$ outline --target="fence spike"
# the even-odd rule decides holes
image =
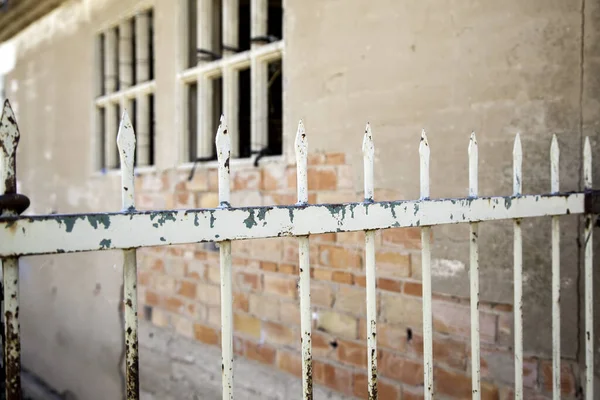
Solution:
[[[20,137],[20,133],[13,110],[8,99],[6,99],[3,106],[2,115],[0,118],[0,145],[3,154],[2,163],[3,178],[0,182],[0,192],[8,194],[16,193],[16,151]]]
[[[552,330],[553,370],[552,374],[553,388],[553,400],[559,400],[561,395],[561,390],[560,367],[561,363],[560,316],[560,280],[560,228],[558,216],[553,216],[551,221],[552,225],[552,245],[551,249],[552,269]],[[555,133],[552,138],[550,151],[551,169],[551,193],[559,193],[559,146]]]
[[[227,126],[223,115],[220,116],[220,123],[215,138],[215,142],[219,167],[218,175],[219,177],[219,197],[221,206],[229,206],[230,200],[230,168],[231,146],[231,141]]]
[[[513,247],[514,269],[514,348],[515,355],[514,357],[515,389],[515,400],[523,400],[523,379],[522,375],[523,367],[523,317],[522,308],[523,304],[522,285],[522,234],[520,220],[514,220],[513,227],[514,234]],[[516,134],[513,149],[513,196],[520,196],[522,191],[522,147],[519,133]]]
[[[21,399],[21,359],[19,309],[19,257],[9,257],[2,260],[4,303],[4,343],[5,393],[7,400],[14,400]],[[0,118],[0,145],[2,152],[0,159],[2,163],[0,170],[0,193],[7,195],[16,195],[16,152],[20,136],[19,130],[14,113],[7,98],[4,103],[2,114]],[[1,211],[3,217],[19,215],[17,210],[5,209]]]
[[[368,372],[368,390],[369,400],[377,400],[377,327],[376,271],[375,258],[375,230],[365,230],[365,260],[366,282],[367,344]],[[364,164],[364,194],[365,202],[372,202],[374,199],[374,146],[371,128],[368,122],[365,129],[362,148]]]
[[[432,400],[434,395],[433,376],[433,352],[432,337],[433,333],[432,324],[432,299],[431,276],[431,227],[424,225],[421,229],[421,236],[422,248],[421,252],[422,264],[422,288],[423,310],[423,339],[424,369],[425,400]],[[421,134],[419,149],[420,161],[420,195],[421,199],[428,199],[430,195],[429,184],[429,174],[430,148],[424,128]]]
[[[479,310],[479,300],[480,296],[479,287],[479,262],[478,239],[478,223],[470,223],[470,303],[471,325],[471,347],[472,387],[472,400],[478,400],[481,398],[480,378],[480,343]],[[469,197],[478,197],[478,146],[475,132],[471,132],[468,148],[469,168]]]
[[[586,399],[594,399],[594,310],[593,303],[594,299],[593,292],[593,232],[594,226],[593,215],[587,212],[585,215],[584,233],[585,243],[584,253],[585,297],[585,328],[586,332],[585,336],[586,362]],[[584,190],[592,190],[592,154],[590,140],[587,136],[584,143],[583,158]]]
[[[136,139],[134,130],[128,112],[124,111],[119,127],[117,138],[117,144],[120,156],[122,181],[122,205],[124,210],[132,209],[134,206],[134,169],[135,157]]]

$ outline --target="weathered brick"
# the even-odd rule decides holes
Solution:
[[[413,296],[422,297],[422,284],[419,282],[404,281],[403,286],[403,293],[407,295]]]
[[[285,167],[279,164],[269,164],[264,166],[261,170],[262,177],[260,189],[268,191],[272,191],[285,188],[287,181],[286,183]]]
[[[205,268],[205,279],[209,282],[218,285],[220,284],[220,269],[218,265],[206,265]]]
[[[315,234],[310,236],[310,240],[316,242],[335,242],[336,240],[336,233],[327,233],[323,234]]]
[[[328,165],[343,165],[345,162],[345,154],[343,153],[329,153],[325,154],[325,163]]]
[[[358,322],[356,318],[343,314],[331,311],[318,311],[316,325],[318,329],[337,336],[354,339],[357,337],[357,326]]]
[[[260,319],[259,319],[247,314],[238,313],[234,313],[233,323],[235,331],[253,337],[257,339],[261,337],[261,323]]]
[[[187,269],[186,262],[181,259],[172,258],[167,260],[166,265],[166,270],[169,275],[176,277],[185,277]]]
[[[280,310],[279,301],[275,299],[261,295],[253,293],[249,295],[249,310],[251,314],[263,319],[275,321],[279,320],[279,315]]]
[[[167,275],[156,275],[154,281],[156,291],[166,294],[171,294],[175,292],[176,282],[175,278]]]
[[[254,239],[248,242],[250,246],[250,255],[251,257],[265,261],[272,261],[279,262],[282,258],[283,244],[280,238],[269,238],[265,239]]]
[[[277,352],[277,368],[284,371],[299,377],[302,375],[302,361],[300,355],[295,352],[288,351],[279,349]]]
[[[157,308],[153,308],[152,315],[152,322],[155,326],[162,327],[166,327],[169,325],[170,321],[170,316],[165,312],[164,311]]]
[[[512,313],[503,313],[498,316],[498,323],[497,342],[502,345],[510,345],[514,343],[513,338],[512,331],[514,320]]]
[[[423,375],[423,366],[420,362],[411,360],[389,351],[382,350],[379,360],[379,370],[382,375],[389,378],[394,379],[406,384],[415,386],[418,385],[423,385],[424,380]]]
[[[351,232],[342,232],[336,233],[336,241],[340,243],[345,244],[364,246],[365,240],[365,233],[362,231],[355,231]],[[357,201],[355,199],[348,201]],[[376,245],[377,247],[377,242]]]
[[[145,297],[144,302],[146,305],[153,306],[159,306],[161,302],[161,298],[159,294],[154,291],[150,290],[146,290],[145,293]]]
[[[467,359],[467,355],[466,342],[457,340],[451,338],[437,337],[433,337],[433,354],[436,364],[440,363],[456,369],[464,371],[466,369]],[[423,358],[423,337],[418,334],[413,334],[411,340],[406,343],[406,352],[416,358]]]
[[[261,176],[261,172],[253,169],[254,170],[237,170],[233,172],[232,176],[233,190],[258,190],[260,187]]]
[[[188,281],[180,281],[178,285],[177,295],[178,294],[182,296],[192,299],[196,298],[196,284],[192,282]]]
[[[311,335],[312,353],[314,357],[319,357],[329,359],[336,359],[338,341],[332,336],[320,331],[313,330]]]
[[[261,291],[261,282],[260,275],[253,273],[238,270],[234,270],[232,279],[234,288],[237,290],[250,292],[251,291]]]
[[[378,272],[382,275],[396,277],[406,277],[410,275],[410,255],[402,252],[382,249],[377,251],[376,256],[376,261]]]
[[[166,310],[177,314],[182,314],[185,312],[185,308],[186,304],[183,300],[177,297],[170,296],[166,296],[164,299],[163,304]]]
[[[352,166],[348,165],[341,165],[336,168],[337,180],[337,188],[342,190],[346,189],[352,189],[354,186],[354,177],[353,173]]]
[[[205,193],[201,193],[198,195],[197,204],[198,208],[206,209],[209,208],[214,208],[218,206],[219,204],[218,194],[214,192],[203,192]]]
[[[187,272],[186,276],[191,279],[198,280],[203,279],[205,275],[205,267],[204,263],[197,261],[193,260],[195,261],[189,261],[187,267]]]
[[[244,350],[244,356],[251,360],[257,361],[264,364],[270,365],[274,364],[276,357],[276,351],[273,347],[266,343],[262,344],[257,344],[251,341],[247,340],[243,340]]]
[[[400,396],[400,388],[395,384],[381,378],[378,378],[377,387],[378,398],[388,400],[397,400]],[[368,379],[366,374],[362,373],[354,373],[353,382],[353,395],[361,399],[368,399]]]
[[[279,305],[279,316],[282,323],[297,325],[301,324],[300,323],[300,318],[299,303],[290,303],[282,301]]]
[[[192,321],[184,317],[173,315],[171,318],[171,323],[177,333],[185,337],[190,338],[194,337],[194,325]]]
[[[333,281],[337,283],[347,284],[348,285],[352,285],[354,280],[354,276],[351,273],[343,271],[333,271],[332,278]]]
[[[360,269],[362,266],[362,257],[359,251],[338,246],[322,245],[319,248],[320,257],[319,258],[321,264],[327,266],[339,269]]]
[[[337,356],[339,361],[348,364],[360,367],[367,367],[367,348],[365,342],[358,343],[344,340],[337,340]]]
[[[327,307],[331,307],[334,299],[334,296],[332,288],[329,284],[322,282],[313,281],[311,284],[311,301],[313,305]]]
[[[185,209],[196,208],[196,197],[194,193],[185,191],[186,192],[178,192],[174,194],[174,201],[173,208],[180,209]]]
[[[198,283],[197,286],[196,295],[196,299],[200,302],[204,304],[211,305],[220,305],[220,288],[219,286],[202,283]]]
[[[264,338],[266,342],[275,345],[291,346],[296,345],[299,341],[299,332],[292,328],[278,323],[266,321],[262,323],[262,331],[264,334]]]
[[[433,317],[433,322],[434,330],[442,333],[458,335],[465,337],[470,337],[470,308],[443,301],[432,301]],[[494,343],[496,336],[496,332],[497,316],[489,313],[480,312],[480,337],[481,341],[485,342]]]
[[[266,293],[273,294],[291,299],[295,299],[297,296],[297,288],[296,279],[291,277],[267,274],[263,276],[264,282],[264,292]]]
[[[299,271],[299,270],[298,266],[291,264],[279,264],[278,268],[278,272],[285,274],[292,275],[297,275]]]
[[[470,398],[472,395],[472,381],[470,376],[456,371],[448,370],[441,368],[434,368],[434,384],[436,392],[457,398]],[[496,386],[486,382],[481,382],[481,398],[487,400],[498,399],[499,393],[498,389]]]
[[[308,189],[312,191],[327,190],[337,190],[337,176],[336,169],[332,167],[308,167]]]
[[[364,275],[355,275],[354,278],[354,284],[360,287],[366,287],[366,276]]]
[[[210,169],[207,171],[208,179],[208,189],[212,191],[218,191],[218,170],[216,169]]]
[[[212,326],[216,327],[220,327],[221,325],[221,308],[216,306],[206,306],[207,312],[207,322]]]
[[[336,300],[334,304],[334,309],[359,316],[366,315],[366,292],[364,289],[350,286],[344,286],[340,286],[336,296]]]
[[[197,323],[194,326],[194,338],[200,342],[212,345],[217,345],[219,342],[219,334],[217,330],[208,326]]]
[[[333,271],[329,269],[320,268],[312,267],[311,270],[311,276],[313,279],[325,281],[331,281],[333,278]]]
[[[345,394],[350,395],[352,394],[352,372],[348,369],[337,366],[317,360],[313,360],[313,377],[315,382],[323,385]]]
[[[386,322],[394,324],[402,324],[403,326],[420,329],[422,325],[422,304],[421,300],[413,297],[397,295],[397,294],[383,292],[381,295],[381,316]]]
[[[249,294],[247,293],[234,291],[233,294],[233,308],[236,310],[247,312],[249,311]]]
[[[402,395],[402,400],[422,400],[424,399],[423,388],[418,388],[403,386]]]
[[[396,245],[400,245],[407,249],[421,249],[421,229],[416,227],[408,227],[404,228],[396,228],[386,229],[382,231],[382,240],[384,244]]]
[[[274,262],[262,261],[260,263],[260,269],[265,271],[276,272],[278,268],[278,264]]]
[[[510,385],[514,383],[514,368],[511,367],[514,365],[514,357],[512,351],[492,347],[482,346],[480,363],[481,367],[481,375],[482,379],[505,383]],[[527,388],[535,388],[538,384],[538,363],[535,358],[525,357],[523,360],[523,386]]]
[[[572,368],[567,362],[561,362],[560,375],[561,392],[563,396],[573,396],[575,393],[576,383]],[[542,360],[540,363],[540,367],[543,385],[543,389],[545,392],[552,393],[553,389],[553,368],[551,360]]]
[[[317,193],[317,204],[334,204],[347,203],[361,201],[360,195],[353,191],[345,190],[347,191],[321,191]],[[362,233],[363,239],[364,243],[364,232],[358,232]]]
[[[197,192],[202,191],[206,191],[209,189],[208,180],[208,172],[204,169],[196,169],[193,176],[192,180],[185,180],[185,188],[190,191]]]

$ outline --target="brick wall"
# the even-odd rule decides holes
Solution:
[[[345,394],[363,398],[367,397],[365,304],[364,233],[357,232],[313,235],[310,242],[311,286],[313,313],[313,374],[315,381]],[[297,376],[301,375],[297,240],[293,237],[233,242],[234,346],[236,354],[277,368]],[[420,232],[417,227],[377,232],[379,391],[381,399],[419,399],[423,390]],[[140,314],[158,326],[171,328],[183,336],[220,347],[220,280],[218,247],[214,243],[139,249]],[[434,351],[436,392],[448,398],[471,398],[469,301],[434,293]],[[482,399],[511,399],[513,379],[512,336],[512,305],[481,303],[480,327],[482,354]],[[218,205],[216,169],[196,169],[192,179],[188,181],[189,171],[174,170],[138,176],[136,183],[136,200],[138,209],[212,207]],[[296,166],[280,163],[267,163],[260,167],[232,165],[232,204],[238,206],[292,204],[296,202]],[[309,161],[309,202],[330,203],[362,200],[362,192],[353,187],[350,168],[343,154],[316,154]],[[551,360],[529,354],[524,361],[524,384],[528,400],[549,398],[551,391]],[[574,397],[579,386],[576,362],[564,360],[562,379],[564,398]],[[375,193],[378,200],[392,199],[401,195],[388,190]]]

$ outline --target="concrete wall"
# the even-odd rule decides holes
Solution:
[[[311,152],[344,153],[355,193],[360,193],[362,164],[360,148],[365,121],[372,122],[376,144],[376,184],[381,193],[408,198],[418,197],[418,144],[421,127],[427,129],[432,150],[431,197],[464,196],[467,192],[467,147],[470,131],[476,130],[480,147],[480,191],[483,196],[512,193],[511,149],[515,132],[521,132],[524,150],[524,192],[549,191],[549,148],[551,135],[556,132],[561,146],[561,189],[580,189],[581,149],[583,135],[591,135],[594,154],[600,145],[599,120],[600,81],[596,72],[599,61],[600,4],[592,1],[541,0],[492,2],[464,1],[398,1],[285,0],[284,116],[286,157],[290,160],[296,121],[303,117],[309,136]],[[115,210],[120,209],[119,176],[95,176],[92,170],[93,33],[135,5],[135,0],[73,0],[23,32],[14,41],[18,63],[5,79],[5,93],[15,107],[22,135],[18,161],[19,191],[32,199],[31,214]],[[85,399],[116,398],[122,387],[118,371],[121,339],[118,309],[121,281],[120,254],[105,253],[22,259],[23,363],[61,389],[68,389]],[[159,171],[176,166],[179,143],[174,127],[180,126],[175,80],[179,34],[176,1],[155,0],[157,111],[157,162]],[[525,222],[525,350],[547,358],[550,351],[550,307],[549,220]],[[571,360],[581,351],[583,278],[577,241],[578,219],[572,216],[563,218],[563,355]],[[489,223],[481,227],[482,299],[496,303],[512,303],[512,248],[511,223]],[[463,297],[468,295],[466,226],[435,228],[434,291]],[[162,194],[155,207],[173,207]],[[600,176],[600,163],[596,162],[595,175]]]

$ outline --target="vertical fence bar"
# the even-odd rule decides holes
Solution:
[[[5,379],[5,392],[7,400],[21,400],[21,370],[20,347],[19,300],[19,257],[9,257],[2,260],[4,292],[4,330],[5,334],[4,353]],[[25,197],[16,194],[16,151],[20,135],[14,114],[7,99],[4,104],[0,124],[0,145],[1,149],[0,184],[0,190],[6,202],[2,207],[2,217],[13,216],[20,214],[29,204],[28,199],[24,208],[16,204]]]
[[[313,396],[312,379],[311,317],[310,271],[309,244],[309,240],[308,236],[298,236],[299,250],[299,276],[301,327],[303,392],[303,400],[312,400]],[[295,143],[295,149],[297,165],[297,183],[298,205],[308,204],[307,160],[308,146],[304,125],[302,121],[300,121],[298,127]]]
[[[514,349],[515,353],[514,358],[515,372],[515,400],[519,400],[523,399],[523,342],[522,291],[522,242],[521,221],[517,218],[514,222],[514,315]],[[513,151],[513,196],[519,196],[522,194],[522,150],[521,146],[520,135],[516,134]]]
[[[223,399],[233,399],[233,319],[232,296],[232,274],[231,241],[219,241],[220,258],[221,300],[221,323],[222,357],[222,387]],[[222,115],[216,136],[215,141],[217,151],[218,165],[218,182],[220,207],[225,208],[230,207],[230,169],[231,143],[226,124]]]
[[[422,256],[422,288],[423,310],[423,338],[424,370],[425,400],[431,400],[434,394],[433,379],[433,360],[432,337],[433,333],[432,324],[432,299],[431,276],[431,227],[427,226],[421,228]],[[419,146],[420,164],[420,199],[428,199],[430,195],[429,171],[430,149],[425,132],[423,129]]]
[[[366,276],[367,334],[368,356],[368,390],[369,400],[374,400],[378,398],[377,381],[377,338],[376,334],[377,316],[376,287],[375,243],[375,230],[365,230],[365,262]],[[362,146],[364,165],[364,199],[365,203],[372,203],[374,200],[374,144],[370,125],[367,124]]]
[[[137,270],[136,249],[128,249],[123,251],[124,311],[125,324],[126,368],[126,399],[131,400],[139,400],[139,371],[137,303]],[[122,212],[129,212],[135,210],[134,179],[134,163],[136,140],[132,125],[128,114],[125,110],[122,117],[117,138],[117,144],[121,161],[122,193]]]
[[[479,316],[479,258],[478,235],[478,223],[470,223],[470,295],[471,317],[471,340],[472,394],[472,399],[477,400],[481,399],[480,382],[480,339]],[[474,198],[478,196],[478,145],[474,131],[471,135],[468,148],[469,164],[469,197]]]
[[[553,400],[559,400],[561,395],[561,382],[560,378],[561,352],[560,329],[560,233],[559,216],[553,216],[552,219],[552,324],[553,356]],[[553,135],[550,152],[551,166],[551,193],[555,194],[559,192],[559,148],[556,135]]]
[[[585,240],[584,260],[585,278],[585,326],[586,334],[585,338],[586,344],[586,399],[594,399],[594,355],[593,302],[593,217],[592,213],[585,213],[585,220],[584,236]],[[592,155],[589,137],[586,137],[584,146],[583,157],[584,181],[584,190],[592,190]]]

